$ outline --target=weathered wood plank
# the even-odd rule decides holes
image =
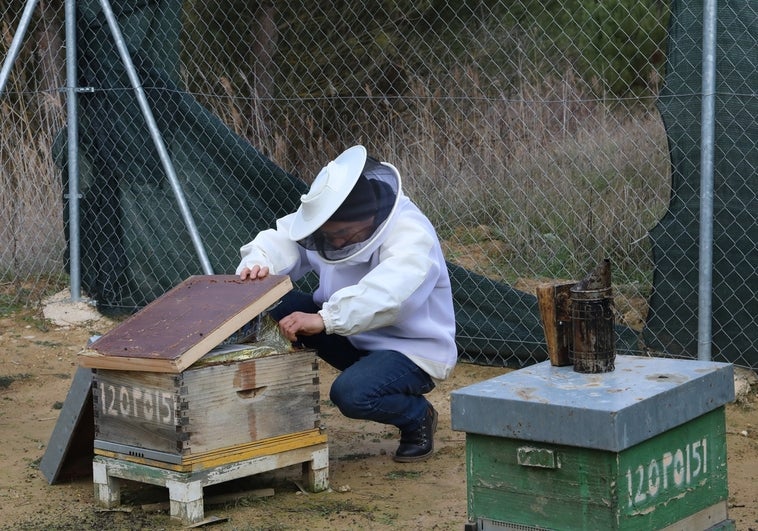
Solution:
[[[102,336],[78,357],[82,367],[122,370],[177,373],[184,370],[291,290],[293,285],[287,275],[270,275],[262,279],[242,281],[235,275],[202,275],[190,277]]]
[[[44,454],[38,467],[51,485],[62,479],[67,479],[88,474],[92,457],[92,441],[94,437],[93,402],[91,389],[92,385],[92,371],[79,366],[76,371],[69,390]]]
[[[326,433],[319,429],[313,429],[304,432],[294,433],[230,447],[219,448],[209,452],[185,457],[180,464],[168,463],[145,457],[123,454],[118,452],[97,448],[93,451],[98,455],[178,472],[192,472],[218,466],[262,456],[284,452],[300,448],[326,443],[328,439]]]
[[[112,442],[171,453],[180,453],[182,444],[179,426],[181,400],[180,396],[181,376],[164,373],[154,373],[131,371],[99,370],[94,373],[95,387],[93,393],[95,420],[95,438]]]
[[[267,357],[233,364],[208,367],[207,370],[187,371],[184,376],[182,398],[187,407],[183,412],[192,432],[189,447],[190,453],[202,453],[216,447],[238,444],[318,427],[319,415],[317,408],[318,385],[315,354],[311,351]]]
[[[95,438],[100,441],[169,453],[181,457],[182,464],[193,456],[203,456],[222,448],[234,447],[256,441],[320,428],[318,365],[314,350],[301,350],[265,357],[193,368],[177,374],[97,369],[94,378]]]
[[[120,460],[102,456],[95,456],[94,463],[107,463],[107,476],[160,486],[165,486],[167,481],[180,482],[197,482],[200,486],[204,487],[287,467],[295,464],[311,462],[316,454],[321,455],[328,449],[326,442],[316,445],[293,449],[272,454],[264,455],[241,461],[237,461],[214,467],[191,472],[183,472],[170,470],[124,460]]]
[[[570,289],[576,283],[550,283],[538,285],[536,289],[536,294],[547,345],[549,359],[552,366],[565,366],[571,364],[570,355],[572,336],[570,305]]]
[[[706,510],[727,500],[725,413],[723,406],[622,451],[615,452],[544,443],[529,442],[533,447],[556,457],[550,467],[536,466],[518,454],[526,443],[520,440],[466,433],[468,507],[470,519],[481,517],[509,523],[557,529],[588,529],[633,530],[661,529],[689,518],[700,511],[709,518],[722,514]]]

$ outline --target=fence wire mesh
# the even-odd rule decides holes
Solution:
[[[349,2],[161,0],[139,2],[76,1],[80,138],[82,283],[100,304],[131,310],[166,291],[177,278],[203,273],[144,113],[104,12],[112,8],[140,81],[216,273],[233,273],[240,246],[297,204],[299,179],[307,184],[327,161],[357,142],[400,169],[407,194],[426,212],[436,227],[451,264],[530,294],[538,283],[581,278],[604,258],[611,258],[617,322],[643,335],[651,302],[657,297],[655,317],[665,323],[651,331],[653,347],[639,346],[639,352],[692,356],[697,330],[679,311],[684,305],[697,312],[698,228],[669,215],[676,201],[685,198],[685,210],[698,215],[700,132],[702,3],[653,0],[569,1],[506,0]],[[19,33],[26,1],[1,1],[5,85],[0,97],[4,117],[0,142],[0,306],[4,312],[67,288],[68,274],[65,17],[63,2],[39,1],[24,35]],[[756,315],[756,163],[758,150],[755,47],[758,7],[747,0],[719,10],[720,31],[731,30],[734,39],[720,43],[730,74],[719,80],[718,97],[734,120],[717,133],[727,136],[715,151],[733,177],[717,182],[717,209],[732,209],[733,217],[716,217],[716,238],[729,242],[718,267],[733,270],[741,282],[714,300],[713,326],[745,327],[744,314]],[[755,368],[758,348],[754,329],[745,331],[737,342],[724,337],[713,357]],[[675,260],[683,281],[667,284],[664,264]],[[8,61],[13,39],[24,39],[16,61]],[[670,340],[671,330],[685,328],[692,341]],[[487,362],[510,364],[512,353],[503,350]],[[716,273],[714,281],[728,284],[733,275]],[[657,256],[650,235],[657,230],[659,239]],[[250,211],[261,214],[250,224]]]

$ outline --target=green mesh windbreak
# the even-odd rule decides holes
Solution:
[[[713,239],[712,358],[717,361],[747,360],[750,367],[758,363],[758,339],[756,317],[758,313],[758,200],[758,98],[758,1],[744,0],[718,3],[717,21]],[[666,77],[659,104],[668,136],[672,171],[672,190],[668,212],[651,232],[655,263],[653,290],[644,338],[650,349],[688,357],[697,357],[698,322],[700,166],[703,24],[703,1],[676,1],[672,3]]]
[[[80,171],[81,265],[82,286],[103,311],[135,311],[191,275],[204,273],[144,118],[98,1],[78,2],[79,85],[94,90],[80,94]],[[146,95],[212,267],[215,273],[232,273],[239,260],[239,248],[259,231],[272,226],[277,218],[295,209],[306,187],[304,182],[291,176],[234,133],[176,85],[178,24],[181,1],[146,2],[113,2],[113,7]]]
[[[83,287],[103,311],[135,311],[193,274],[203,273],[173,192],[148,129],[98,1],[79,1],[79,85],[87,90],[79,95],[80,111],[81,269]],[[259,231],[272,226],[277,218],[295,210],[307,184],[280,168],[181,89],[177,43],[181,2],[173,1],[130,2],[123,0],[112,3],[147,99],[168,150],[200,236],[215,273],[232,273],[239,260],[239,248]],[[479,363],[523,365],[548,358],[536,297],[449,263],[456,309],[458,346],[463,359]],[[637,350],[637,335],[629,328],[617,326],[617,343],[620,354]],[[297,287],[313,287],[313,277],[307,277]],[[64,146],[58,146],[59,158],[65,168]]]

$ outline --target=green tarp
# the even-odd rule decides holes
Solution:
[[[192,274],[204,273],[172,191],[109,29],[97,1],[79,2],[78,39],[79,85],[94,90],[80,94],[81,267],[83,287],[102,309],[131,311],[144,305]],[[232,132],[191,97],[177,88],[176,77],[178,27],[180,2],[113,2],[113,6],[154,116],[168,150],[195,223],[214,272],[232,272],[239,260],[239,248],[251,235],[271,225],[272,221],[297,207],[305,183],[288,174]]]
[[[714,188],[712,299],[712,356],[714,360],[733,362],[752,367],[758,366],[758,296],[758,152],[758,3],[754,0],[718,2],[717,26]],[[703,2],[675,0],[672,5],[665,83],[658,103],[668,135],[672,172],[672,189],[668,212],[651,232],[655,264],[652,297],[643,339],[651,349],[692,358],[698,355],[698,321],[700,181],[703,20]]]
[[[203,273],[174,197],[97,1],[79,2],[79,86],[93,88],[93,92],[80,94],[81,252],[82,286],[103,311],[135,311],[191,275]],[[128,2],[124,0],[112,3],[148,100],[166,144],[214,272],[232,273],[238,261],[239,247],[260,230],[272,226],[276,218],[294,210],[307,185],[281,169],[180,89],[176,69],[180,1]],[[535,297],[449,263],[454,292],[461,358],[478,363],[524,365],[546,359],[546,348]],[[617,326],[617,349],[619,353],[639,352],[638,336],[631,329]],[[57,146],[65,168],[64,146]]]

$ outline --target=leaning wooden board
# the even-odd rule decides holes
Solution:
[[[262,279],[244,281],[233,275],[200,275],[190,277],[154,301],[91,344],[79,357],[79,365],[90,368],[155,372],[180,373],[278,300],[293,287],[287,275],[270,275]]]
[[[568,283],[551,283],[537,285],[536,292],[539,309],[545,335],[549,359],[553,366],[564,366],[572,364],[570,351],[572,346],[572,332],[570,290],[576,283],[570,282]]]

